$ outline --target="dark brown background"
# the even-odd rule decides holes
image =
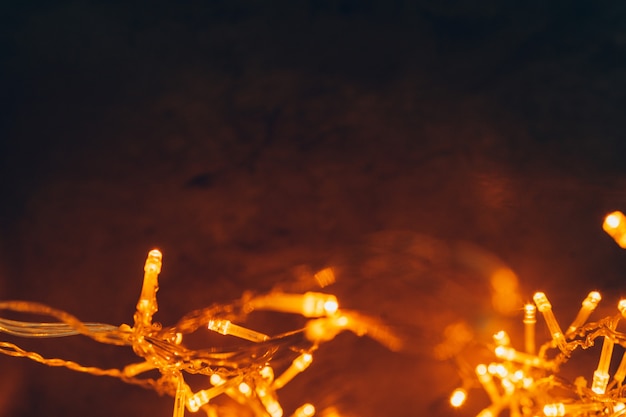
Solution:
[[[0,298],[41,301],[91,321],[130,324],[140,286],[146,251],[157,246],[165,252],[157,319],[169,325],[188,310],[238,297],[245,288],[263,290],[294,275],[298,265],[338,267],[338,292],[343,304],[383,318],[402,328],[411,348],[393,355],[371,341],[346,335],[323,348],[312,369],[281,394],[287,414],[305,400],[324,406],[335,402],[345,416],[449,415],[444,396],[460,381],[452,365],[432,359],[432,347],[440,341],[444,324],[463,318],[483,336],[502,318],[490,314],[488,280],[485,273],[462,264],[449,252],[459,241],[468,242],[510,266],[518,274],[522,298],[541,288],[548,293],[562,322],[568,321],[589,289],[603,290],[610,306],[626,289],[622,283],[626,256],[599,228],[606,212],[626,208],[626,176],[624,130],[626,69],[626,7],[620,2],[485,2],[369,1],[277,1],[273,2],[209,1],[131,3],[123,2],[15,2],[1,6],[2,170]],[[169,416],[173,401],[119,382],[1,357],[0,416]],[[22,342],[43,352],[103,366],[126,365],[133,355],[77,339]]]

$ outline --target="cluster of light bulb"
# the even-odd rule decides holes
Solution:
[[[183,417],[186,410],[190,412],[204,411],[208,417],[219,417],[224,410],[211,402],[215,398],[224,394],[251,411],[255,417],[283,417],[283,409],[278,399],[277,392],[309,367],[320,344],[330,341],[339,333],[347,330],[359,335],[368,335],[394,350],[400,348],[401,341],[379,321],[353,311],[339,309],[338,299],[332,294],[319,292],[287,293],[277,289],[265,294],[244,293],[241,299],[229,304],[218,304],[188,313],[173,326],[165,327],[153,321],[153,316],[158,310],[156,295],[162,262],[162,253],[156,249],[149,252],[144,269],[143,287],[136,308],[133,326],[123,324],[119,326],[97,323],[84,323],[68,313],[37,303],[21,301],[0,301],[0,310],[49,316],[55,320],[50,322],[26,322],[0,318],[0,332],[23,337],[45,338],[83,335],[101,343],[130,347],[143,360],[118,369],[105,369],[83,366],[69,360],[44,358],[39,353],[26,351],[12,343],[0,341],[0,353],[18,357],[25,357],[49,366],[60,366],[94,375],[116,377],[125,382],[142,386],[174,398],[173,417]],[[303,328],[276,335],[268,335],[241,325],[252,312],[264,310],[304,316],[307,320]],[[183,344],[184,336],[203,328],[225,336],[233,336],[242,340],[242,344],[231,348],[211,347],[204,349],[190,349]],[[322,288],[334,282],[333,269],[327,268],[314,275],[312,282]],[[193,392],[185,378],[189,374],[206,375],[208,388]],[[292,417],[311,417],[316,413],[314,405],[306,403],[292,412]],[[160,378],[145,377],[146,372],[159,370]],[[339,417],[339,413],[333,409],[323,415]]]
[[[477,417],[494,417],[505,413],[512,417],[555,417],[574,416],[587,417],[596,416],[619,417],[626,416],[626,352],[623,353],[617,369],[611,378],[610,367],[615,345],[626,348],[626,334],[617,330],[618,321],[626,317],[626,299],[619,300],[617,307],[618,313],[595,322],[587,323],[588,319],[601,300],[601,294],[592,290],[584,300],[575,318],[564,332],[552,312],[552,306],[545,293],[536,292],[533,297],[534,304],[527,304],[524,308],[524,350],[520,351],[511,346],[510,338],[506,332],[500,331],[493,336],[492,351],[495,360],[488,364],[481,363],[475,367],[475,378],[453,391],[449,403],[457,409],[466,402],[468,389],[476,379],[492,403],[478,413]],[[590,384],[583,375],[576,377],[573,382],[566,380],[560,373],[562,365],[568,361],[577,349],[586,349],[602,342],[602,350]],[[617,211],[606,215],[603,228],[621,248],[626,248],[626,215]],[[536,351],[535,332],[537,310],[541,313],[551,337]]]

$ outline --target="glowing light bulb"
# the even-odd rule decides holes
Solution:
[[[216,386],[221,385],[225,383],[225,381],[219,374],[215,373],[213,373],[212,375],[211,373],[209,380],[212,385]]]
[[[601,353],[597,368],[593,375],[592,386],[592,391],[598,394],[604,394],[608,383],[609,377],[608,373],[614,345],[613,340],[609,336],[605,336]]]
[[[605,405],[602,403],[597,403],[558,403],[546,404],[543,409],[543,412],[546,417],[560,417],[572,415],[572,416],[587,415],[596,415],[596,413],[605,409]]]
[[[252,392],[252,388],[245,382],[241,382],[238,387],[239,392],[246,396],[250,396]]]
[[[305,403],[297,409],[295,411],[292,415],[291,417],[311,417],[315,415],[316,411],[315,407],[311,404],[309,403]]]
[[[543,412],[546,417],[560,417],[565,415],[565,408],[563,403],[555,403],[553,404],[546,404],[543,409]]]
[[[312,292],[301,294],[286,294],[278,291],[278,285],[270,293],[254,297],[248,291],[238,300],[228,304],[216,304],[190,312],[172,326],[164,327],[159,323],[152,323],[152,317],[157,311],[158,276],[162,266],[162,253],[156,249],[149,252],[144,267],[144,279],[134,318],[134,327],[124,324],[117,326],[100,323],[84,323],[68,313],[37,303],[10,301],[0,301],[0,310],[37,314],[58,320],[39,323],[0,318],[0,333],[26,337],[63,337],[81,334],[101,343],[129,347],[144,361],[121,368],[106,369],[84,366],[69,360],[45,358],[38,353],[24,350],[10,342],[0,342],[0,353],[12,356],[25,357],[48,366],[62,366],[78,372],[118,378],[125,382],[142,386],[174,397],[173,417],[184,417],[185,411],[196,412],[202,409],[210,417],[218,417],[218,407],[208,403],[218,395],[225,394],[257,416],[282,417],[283,410],[277,398],[275,390],[284,386],[311,364],[312,356],[306,349],[313,351],[321,342],[328,341],[341,331],[348,330],[360,336],[367,334],[387,347],[400,347],[399,339],[378,320],[356,312],[340,311],[335,295]],[[249,313],[256,309],[300,314],[309,318],[305,329],[281,334],[273,337],[234,323],[224,317],[246,320]],[[194,349],[183,345],[183,335],[192,333],[205,326],[212,331],[259,343]],[[187,374],[208,376],[212,387],[194,393],[184,379]],[[322,287],[335,281],[332,269],[325,269],[315,275],[316,282]],[[293,356],[293,352],[302,352],[278,378],[274,378],[273,365],[283,366]],[[312,417],[316,409],[308,403],[297,409],[293,417]],[[335,409],[330,408],[323,414],[327,417],[340,415]],[[140,378],[135,376],[148,371],[155,371]],[[306,340],[301,333],[316,336]]]
[[[225,392],[229,388],[229,384],[221,383],[216,384],[212,384],[216,386],[203,390],[199,391],[192,395],[187,398],[187,407],[190,411],[195,412],[205,405],[209,403],[212,399]]]
[[[269,339],[269,336],[259,332],[234,324],[230,320],[216,319],[208,321],[208,329],[224,335],[230,335],[254,342],[263,342]]]
[[[148,327],[152,325],[152,316],[158,311],[158,307],[156,298],[156,294],[158,290],[158,276],[161,270],[162,264],[162,255],[159,250],[153,249],[148,254],[144,268],[144,279],[141,294],[136,307],[137,311],[135,315],[135,325],[142,325]]]
[[[580,327],[585,323],[590,315],[595,309],[600,301],[601,301],[601,297],[600,293],[596,291],[591,291],[582,303],[581,309],[579,311],[576,317],[567,330],[566,333],[568,335],[572,334]]]
[[[618,309],[620,312],[623,318],[626,318],[626,299],[621,299],[618,303]]]
[[[132,377],[151,370],[156,368],[154,363],[147,361],[128,365],[123,369],[123,373],[125,376]]]
[[[334,314],[338,309],[338,303],[336,299],[328,299],[330,300],[324,302],[324,311],[326,315]]]
[[[456,388],[453,392],[450,397],[450,402],[451,406],[457,408],[462,406],[465,402],[467,398],[467,392],[465,389],[461,388]]]
[[[202,406],[207,404],[210,400],[210,398],[207,394],[207,390],[203,390],[198,392],[192,396],[188,398],[187,403],[187,408],[192,412],[197,412]]]
[[[603,224],[603,230],[612,237],[617,244],[621,247],[626,249],[626,218],[623,213],[619,211],[615,211],[607,215]]]
[[[263,379],[270,383],[273,382],[274,378],[274,371],[272,367],[268,365],[265,365],[259,372],[259,373]]]
[[[499,346],[508,346],[510,343],[510,338],[508,334],[503,330],[499,331],[493,335],[494,342]]]
[[[480,411],[478,415],[475,417],[494,417],[496,416],[498,411],[499,411],[499,407],[496,407],[493,405]]]
[[[513,348],[505,346],[497,346],[494,351],[496,357],[509,361],[521,363],[528,366],[539,368],[548,369],[552,369],[552,364],[544,359],[537,356],[532,355],[517,351]]]
[[[476,368],[476,373],[481,384],[493,403],[499,402],[500,398],[500,394],[491,375],[489,374],[487,366],[483,364],[479,364]]]
[[[542,314],[554,341],[562,352],[567,351],[565,338],[555,317],[552,311],[552,307],[546,296],[543,292],[538,292],[534,294],[533,298],[538,309]]]
[[[331,294],[308,292],[303,294],[295,294],[277,293],[253,298],[249,303],[248,307],[253,310],[270,310],[291,313],[300,314],[305,317],[321,317],[334,314],[338,309],[338,303],[337,298]]]
[[[524,317],[523,321],[524,325],[524,335],[525,349],[527,353],[531,354],[535,354],[535,337],[536,315],[536,307],[531,304],[526,304],[524,307]]]
[[[305,370],[312,362],[313,356],[309,353],[305,352],[296,358],[292,363],[279,377],[275,379],[272,385],[273,389],[280,389],[293,379],[297,375]]]
[[[266,410],[271,417],[282,417],[283,415],[283,410],[278,401],[273,400],[267,404],[265,404]]]

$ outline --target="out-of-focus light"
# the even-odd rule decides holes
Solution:
[[[239,384],[238,388],[241,393],[247,396],[251,394],[252,390],[251,387],[247,383],[243,382]]]
[[[565,409],[564,404],[560,403],[556,403],[554,404],[546,404],[543,409],[543,412],[546,417],[557,417],[564,416],[565,414]]]
[[[542,314],[554,341],[563,352],[565,348],[565,339],[560,327],[553,313],[551,304],[543,292],[536,292],[533,297],[537,308]]]
[[[603,230],[612,237],[619,246],[626,249],[626,217],[621,211],[616,211],[611,213],[606,216],[603,225]]]
[[[292,417],[310,417],[314,416],[316,411],[315,407],[311,404],[310,403],[306,403],[301,406],[293,413]]]
[[[535,337],[536,315],[536,308],[533,304],[527,303],[524,307],[524,316],[523,320],[524,326],[524,337],[525,347],[526,353],[533,354],[535,353]]]
[[[510,268],[502,267],[495,270],[491,275],[490,280],[493,292],[492,295],[492,307],[499,313],[509,315],[513,314],[519,308],[520,300],[519,287],[517,275]]]
[[[450,403],[453,407],[457,408],[462,406],[465,402],[467,398],[467,393],[465,389],[461,388],[456,388],[458,389],[454,390],[450,397]]]
[[[565,333],[569,335],[572,334],[580,327],[584,324],[590,315],[595,309],[600,301],[601,301],[601,297],[600,293],[596,291],[591,291],[582,303],[581,309],[579,311],[576,317]]]

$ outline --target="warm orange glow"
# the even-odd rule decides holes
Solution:
[[[268,340],[269,336],[259,332],[234,324],[230,320],[217,319],[213,319],[208,321],[207,328],[223,335],[229,335],[241,338],[242,339],[254,342],[262,342]]]
[[[457,408],[463,405],[465,402],[467,398],[467,393],[465,389],[461,388],[458,388],[451,394],[450,399],[450,403],[453,407]]]
[[[251,387],[247,383],[243,382],[239,384],[238,388],[241,393],[247,396],[249,396],[250,395],[252,391]]]
[[[620,225],[623,214],[620,213],[622,212],[615,212],[606,216],[605,221],[606,227],[609,228],[615,229],[616,228]]]
[[[568,403],[560,403],[546,404],[543,409],[543,412],[546,417],[554,417],[591,415],[597,415],[598,412],[605,410],[605,405],[602,403],[593,403],[572,404]],[[614,413],[619,410],[614,409],[611,415],[616,416],[621,414],[619,413]]]
[[[298,370],[301,371],[305,369],[311,364],[312,360],[312,355],[308,353],[305,353],[295,359],[293,363]]]
[[[443,332],[444,336],[444,342],[437,344],[434,348],[434,354],[437,359],[444,360],[452,357],[456,355],[470,343],[474,337],[471,329],[467,323],[463,321],[459,321],[450,324],[445,327]]]
[[[556,403],[554,404],[546,404],[543,409],[544,415],[547,417],[557,417],[564,416],[565,414],[565,409],[564,404],[560,403]]]
[[[343,315],[339,317],[336,320],[337,325],[341,327],[346,327],[349,323],[349,319],[347,316]]]
[[[495,404],[499,402],[501,396],[491,374],[488,371],[488,367],[483,364],[479,364],[476,368],[476,373],[481,384],[491,400]]]
[[[208,394],[208,390],[202,390],[188,398],[187,403],[187,408],[192,412],[197,412],[201,407],[205,405],[209,402],[211,398]]]
[[[331,314],[335,313],[338,309],[338,303],[336,299],[331,299],[333,300],[329,300],[324,303],[324,309],[326,313],[327,314]]]
[[[515,313],[518,309],[521,303],[521,298],[519,292],[519,288],[517,275],[510,269],[505,267],[502,267],[495,270],[491,275],[490,280],[493,291],[492,296],[492,303],[493,307],[497,312],[508,315]]]
[[[321,417],[342,417],[342,416],[338,410],[334,407],[330,407],[325,409],[321,412]]]
[[[572,323],[568,328],[566,334],[571,335],[579,328],[584,324],[590,315],[595,309],[602,298],[599,292],[595,291],[591,291],[582,303],[581,309],[579,311],[576,317]]]
[[[512,377],[513,381],[517,382],[523,380],[524,376],[524,371],[520,369],[521,370],[517,370],[514,372]]]
[[[524,306],[524,316],[523,320],[524,326],[524,341],[525,349],[526,353],[530,354],[534,354],[536,349],[535,342],[536,311],[536,307],[529,303]]]
[[[598,394],[604,394],[608,383],[609,377],[608,373],[614,345],[613,340],[609,336],[605,336],[601,353],[597,368],[593,375],[592,387],[592,391]]]
[[[626,299],[621,299],[618,304],[618,309],[622,315],[623,318],[626,318]]]
[[[272,417],[282,417],[283,415],[283,410],[279,403],[277,401],[273,400],[268,402],[268,404],[266,404],[266,410],[270,415]]]
[[[537,356],[517,351],[514,348],[505,346],[497,346],[494,351],[496,357],[509,361],[520,363],[537,368],[550,368],[550,363],[541,358]],[[495,371],[490,373],[495,374]],[[503,366],[500,363],[499,366]]]
[[[310,403],[306,403],[297,409],[292,416],[293,417],[310,417],[314,416],[316,411],[315,407],[311,404]]]
[[[565,351],[565,345],[566,343],[565,338],[557,321],[552,310],[551,304],[543,292],[536,292],[533,297],[537,308],[542,314],[554,341],[561,351]]]
[[[483,410],[476,416],[479,417],[494,417],[494,412],[490,409],[488,408]]]
[[[623,382],[626,377],[626,351],[622,356],[622,358],[613,379],[617,382],[618,386],[621,386]]]
[[[158,310],[157,300],[158,280],[162,265],[162,253],[155,249],[149,252],[145,263],[143,285],[134,316],[134,324],[111,325],[100,323],[84,323],[68,313],[37,303],[0,300],[0,310],[48,316],[57,321],[35,322],[0,319],[0,332],[25,337],[62,337],[82,334],[100,343],[130,347],[144,361],[129,364],[120,369],[110,368],[86,367],[69,360],[44,358],[38,353],[24,350],[9,342],[1,342],[0,354],[26,358],[50,366],[62,366],[75,371],[100,376],[108,376],[174,396],[174,417],[184,417],[185,411],[196,412],[202,409],[208,416],[217,416],[221,405],[211,405],[213,398],[224,395],[249,408],[258,416],[283,417],[283,410],[275,392],[309,367],[313,359],[311,352],[343,331],[349,331],[359,336],[368,336],[392,349],[399,349],[401,341],[381,320],[353,311],[340,311],[336,295],[315,292],[285,293],[283,285],[277,285],[270,292],[259,294],[247,292],[241,298],[229,304],[215,304],[188,314],[173,326],[164,327],[159,323],[152,323],[152,317]],[[300,315],[310,319],[306,321],[304,332],[294,331],[270,336],[231,322],[245,322],[249,314],[256,310],[266,310]],[[202,328],[255,343],[245,343],[235,347],[201,349],[196,351],[183,344],[184,336]],[[186,374],[208,375],[212,387],[194,392],[185,379]],[[329,267],[315,275],[318,286],[324,286],[334,282],[334,273]],[[316,413],[312,404],[304,404],[293,417],[311,417]],[[291,359],[292,364],[275,379],[275,363],[281,369]],[[329,408],[321,414],[327,417],[339,417],[335,409]],[[157,379],[144,373],[157,370],[162,376]],[[306,283],[288,288],[307,288],[311,280],[310,273]]]
[[[144,268],[144,279],[141,294],[136,307],[137,311],[134,318],[136,326],[149,327],[152,323],[152,316],[158,311],[158,307],[156,298],[156,294],[158,290],[158,276],[161,270],[162,264],[162,254],[158,249],[153,249],[148,254]]]
[[[273,382],[272,388],[279,389],[284,386],[300,373],[307,369],[312,362],[313,358],[310,353],[305,352],[296,358],[288,368],[277,378]]]
[[[274,372],[272,367],[270,366],[264,366],[260,371],[260,375],[266,380],[272,382],[274,378]]]
[[[524,322],[531,322],[535,323],[536,321],[536,308],[534,305],[530,304],[526,304],[524,307],[524,311],[525,313],[524,318]]]
[[[488,371],[487,366],[484,364],[479,364],[476,368],[476,372],[479,376],[486,375]]]
[[[313,292],[308,292],[304,294],[273,293],[254,298],[248,302],[248,308],[252,310],[270,310],[289,313],[299,314],[307,318],[322,317],[334,314],[338,309],[339,305],[336,296],[329,294]]]
[[[501,358],[510,361],[514,359],[515,357],[515,350],[511,348],[508,348],[504,346],[497,346],[494,352],[498,358]]]
[[[212,385],[217,386],[222,384],[225,382],[224,380],[219,374],[215,373],[211,375],[209,380]]]
[[[619,246],[626,249],[626,217],[621,211],[616,211],[611,213],[606,216],[603,225],[603,230],[612,237]]]
[[[510,340],[509,335],[503,330],[501,330],[494,334],[493,338],[495,343],[500,346],[507,346],[510,344]]]
[[[489,372],[494,375],[498,376],[501,380],[508,376],[509,373],[507,369],[503,364],[499,363],[497,364],[493,364],[493,369],[491,365],[488,368]]]

